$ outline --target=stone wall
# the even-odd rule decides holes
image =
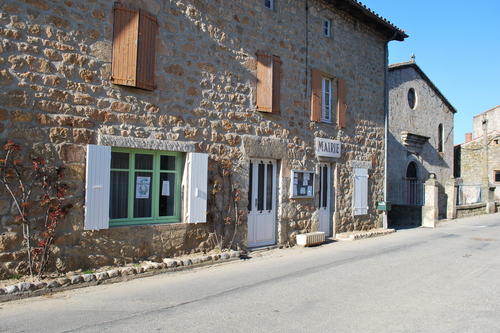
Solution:
[[[53,268],[64,271],[95,266],[126,263],[142,259],[153,259],[212,249],[215,245],[209,236],[223,221],[217,221],[210,200],[208,223],[194,225],[183,223],[113,228],[97,231],[83,231],[86,145],[116,142],[128,148],[138,140],[154,148],[157,142],[180,143],[179,151],[206,152],[210,157],[209,183],[218,177],[215,166],[217,158],[230,159],[234,166],[233,180],[241,185],[241,207],[246,207],[248,192],[248,167],[250,157],[279,159],[279,179],[277,225],[279,245],[295,244],[295,234],[317,229],[317,195],[312,199],[290,199],[290,173],[292,169],[317,171],[318,161],[313,140],[317,137],[340,140],[342,144],[342,157],[334,161],[333,184],[335,218],[332,222],[334,233],[382,227],[382,217],[376,210],[376,203],[383,199],[384,97],[385,37],[341,10],[310,1],[308,18],[304,1],[278,2],[275,12],[263,7],[262,1],[246,0],[229,2],[209,1],[122,1],[156,15],[160,23],[156,44],[155,90],[149,91],[110,84],[113,25],[113,2],[105,0],[70,2],[38,0],[25,2],[0,1],[0,140],[12,139],[21,144],[25,152],[43,156],[52,163],[67,165],[71,201],[75,204],[68,217],[59,227],[55,243]],[[310,122],[311,67],[347,80],[348,126],[342,129],[333,124]],[[255,112],[256,53],[260,49],[281,57],[281,115]],[[14,221],[13,210],[6,192],[0,192],[2,220],[0,226],[0,278],[23,269],[20,228]],[[368,215],[352,216],[353,171],[360,163],[370,169]],[[246,249],[246,222],[244,214],[234,243],[240,248]],[[332,38],[321,35],[324,15],[332,19]],[[262,144],[280,149],[262,149]]]
[[[483,120],[486,119],[488,120],[488,132],[495,130],[500,133],[500,105],[478,115],[473,118],[473,139],[475,139],[483,136],[484,132],[483,124]]]
[[[494,175],[494,171],[500,170],[500,145],[495,142],[495,140],[500,140],[500,132],[495,130],[490,132],[487,138],[488,148],[487,152],[488,156],[487,167],[485,165],[485,148],[484,137],[477,138],[467,143],[462,144],[456,148],[458,163],[457,167],[460,172],[457,176],[459,177],[461,183],[466,184],[483,184],[483,180],[486,171],[490,185],[496,187],[495,194],[495,201],[500,201],[500,182],[495,182]]]
[[[407,62],[404,66],[392,65],[389,74],[389,102],[390,108],[388,146],[388,158],[389,200],[401,200],[400,188],[402,180],[406,178],[407,165],[413,160],[418,166],[418,180],[425,182],[431,173],[435,174],[438,182],[439,196],[439,215],[446,216],[446,198],[444,190],[444,184],[453,174],[454,145],[453,141],[454,115],[455,110],[450,107],[426,76],[422,74],[414,62]],[[430,138],[419,147],[406,146],[402,135],[403,131]],[[443,138],[443,153],[438,151],[438,124],[443,124],[444,133]],[[410,88],[414,88],[416,95],[416,106],[412,109],[408,104],[408,92]]]

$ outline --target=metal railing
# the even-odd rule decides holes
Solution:
[[[425,203],[425,197],[424,192],[425,186],[423,182],[419,180],[398,180],[394,181],[390,181],[390,196],[389,200],[394,204],[398,205],[402,205],[423,206]]]

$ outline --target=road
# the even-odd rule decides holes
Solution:
[[[89,287],[29,299],[0,303],[0,332],[276,332],[500,332],[500,213],[440,223],[436,229],[421,228],[402,230],[386,236],[349,242],[334,242],[311,248],[296,248],[250,253],[250,259],[186,271],[159,275],[114,284]]]

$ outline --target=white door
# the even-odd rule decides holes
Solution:
[[[276,209],[276,161],[270,160],[257,159],[250,162],[249,185],[249,201],[248,208],[249,212],[248,219],[248,247],[254,247],[272,245],[276,243],[276,225],[275,221]]]
[[[320,167],[320,172],[319,211],[319,231],[322,231],[326,233],[326,236],[331,236],[331,207],[330,209],[331,195],[330,185],[331,183],[331,168],[330,164],[326,164],[322,163]]]

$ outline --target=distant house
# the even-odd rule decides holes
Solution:
[[[464,186],[465,191],[474,191],[473,189],[484,185],[486,181],[492,186],[496,187],[495,192],[495,201],[500,201],[500,105],[473,117],[473,133],[466,133],[465,143],[455,146],[455,175]],[[476,202],[478,198],[471,198],[471,195],[459,195],[459,199],[463,200],[462,204],[466,204]]]
[[[387,169],[388,177],[388,200],[392,202],[392,210],[389,216],[389,224],[420,224],[421,207],[424,203],[423,190],[423,185],[431,173],[435,175],[438,182],[439,214],[443,217],[446,213],[446,199],[444,191],[444,184],[453,174],[453,133],[455,109],[416,63],[413,56],[411,61],[389,65],[389,110],[388,161]]]

